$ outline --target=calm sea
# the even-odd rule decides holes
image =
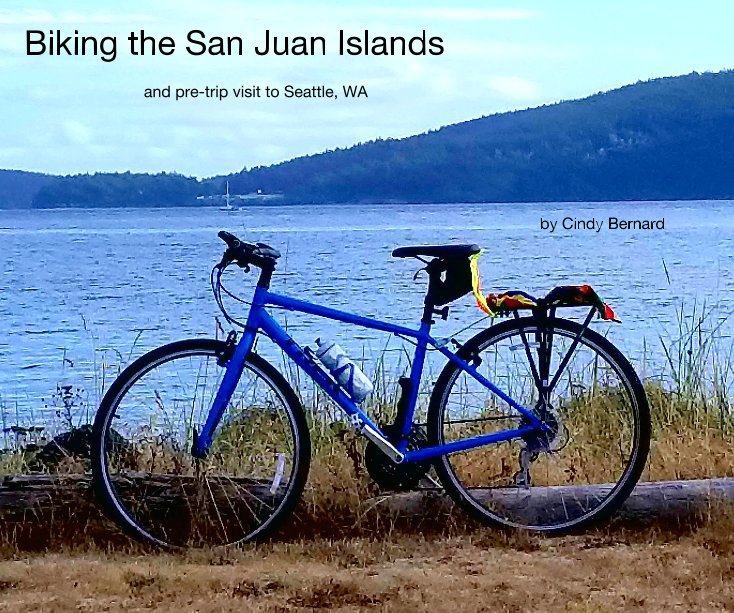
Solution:
[[[6,423],[37,422],[58,406],[57,385],[73,385],[91,409],[121,364],[164,342],[197,335],[214,336],[218,311],[210,293],[209,272],[223,252],[216,231],[225,228],[250,241],[265,241],[284,253],[272,287],[277,291],[365,315],[408,324],[418,323],[426,278],[412,279],[419,266],[414,260],[396,260],[389,255],[396,245],[475,242],[484,248],[481,264],[483,290],[521,289],[541,295],[558,284],[590,283],[615,308],[624,324],[596,323],[648,373],[664,366],[661,338],[670,343],[678,334],[677,310],[714,309],[706,325],[722,323],[721,334],[729,339],[733,329],[727,317],[734,309],[734,203],[702,202],[497,205],[493,204],[256,207],[230,212],[213,209],[171,209],[0,211],[3,277],[0,292],[0,390]],[[364,329],[349,329],[331,322],[287,314],[288,329],[305,344],[319,335],[331,335],[357,357],[375,358],[383,353],[397,369],[405,360],[399,341]],[[447,336],[482,317],[468,296],[453,306],[450,320],[435,327],[436,336]],[[665,219],[665,230],[639,231],[609,230],[605,224],[610,216],[626,219]],[[605,221],[602,230],[564,230],[560,226],[564,218]],[[229,286],[247,298],[253,290],[254,275],[229,276]],[[541,219],[559,222],[555,233],[541,229]],[[261,342],[264,354],[272,351]]]

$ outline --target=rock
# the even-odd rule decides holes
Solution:
[[[65,457],[72,457],[76,459],[86,460],[91,459],[91,451],[93,428],[91,424],[86,424],[58,435],[39,449],[29,464],[32,470],[40,470],[56,467]],[[127,440],[114,430],[110,430],[110,436],[118,453],[126,451],[129,447]],[[25,451],[30,451],[27,447]]]

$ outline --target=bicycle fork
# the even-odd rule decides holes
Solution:
[[[191,452],[193,457],[201,459],[205,458],[213,442],[213,436],[236,388],[242,375],[247,357],[253,347],[256,334],[254,329],[246,327],[242,337],[234,347],[234,351],[226,364],[226,370],[206,420],[200,433],[194,430],[192,447]]]

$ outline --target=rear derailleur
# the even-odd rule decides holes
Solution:
[[[521,449],[518,458],[520,469],[513,476],[513,481],[515,486],[527,489],[531,487],[532,481],[530,471],[530,464],[538,459],[539,453],[536,451],[532,451],[526,446]]]
[[[568,431],[562,420],[558,411],[544,401],[539,401],[535,408],[535,413],[548,429],[544,432],[527,435],[522,438],[522,447],[518,455],[519,470],[513,476],[513,482],[517,487],[528,488],[532,485],[530,470],[531,464],[536,461],[541,453],[554,453],[559,451],[568,443]],[[519,427],[529,426],[531,422],[524,416],[519,423]]]

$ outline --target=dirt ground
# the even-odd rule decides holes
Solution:
[[[31,553],[6,550],[0,562],[0,611],[209,611],[301,611],[324,610],[353,611],[501,611],[734,610],[734,538],[728,522],[712,521],[701,527],[674,531],[659,527],[633,530],[612,529],[587,535],[552,539],[526,535],[507,536],[485,529],[468,534],[425,538],[415,535],[394,535],[375,540],[364,537],[331,541],[321,539],[254,546],[232,552],[198,552],[180,555],[105,552],[93,547],[65,552]]]

